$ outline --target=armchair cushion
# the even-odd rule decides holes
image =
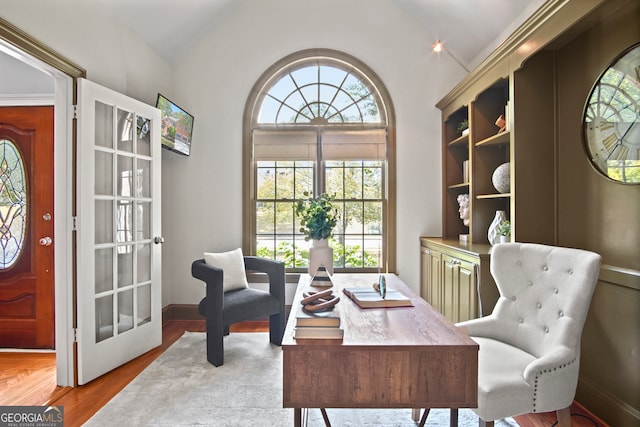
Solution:
[[[218,268],[224,271],[223,282],[223,291],[226,292],[237,289],[241,289],[248,288],[248,283],[245,272],[245,266],[243,254],[241,248],[239,248],[232,251],[217,253],[204,253],[204,260],[207,265]]]
[[[533,355],[508,344],[488,338],[473,337],[482,350],[479,354],[478,365],[478,405],[477,414],[484,420],[492,420],[503,418],[505,413],[514,414],[520,414],[523,407],[528,407],[534,398],[532,385],[526,381],[522,374],[526,367],[536,359]]]

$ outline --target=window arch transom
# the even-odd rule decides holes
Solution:
[[[291,65],[280,72],[266,90],[259,109],[258,124],[304,124],[319,125],[352,123],[359,124],[382,124],[386,121],[380,97],[375,88],[360,71],[337,61],[314,59]]]

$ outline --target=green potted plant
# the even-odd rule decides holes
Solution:
[[[308,192],[303,192],[305,198],[297,200],[295,204],[295,210],[296,216],[300,218],[300,231],[306,235],[305,240],[312,239],[312,245],[309,251],[309,274],[314,276],[322,265],[331,274],[333,274],[333,252],[332,248],[328,246],[328,238],[332,237],[334,228],[336,227],[338,219],[338,211],[333,202],[336,196],[331,196],[325,193],[318,196],[314,197]]]
[[[324,193],[318,196],[314,197],[308,192],[303,192],[305,198],[297,200],[295,206],[295,213],[300,219],[301,226],[300,231],[306,235],[305,240],[320,240],[327,239],[332,236],[333,230],[337,224],[338,216],[337,208],[333,204],[335,197]]]
[[[465,135],[467,132],[468,134],[468,128],[469,126],[468,119],[465,119],[459,123],[457,127],[457,130],[460,135]]]
[[[499,237],[499,242],[501,243],[505,243],[510,241],[511,232],[511,228],[510,221],[506,220],[500,224],[496,230],[497,234]]]

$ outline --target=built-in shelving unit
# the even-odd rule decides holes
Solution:
[[[578,247],[599,252],[605,259],[582,336],[581,366],[576,399],[611,425],[637,426],[639,409],[635,398],[639,390],[636,375],[639,353],[633,339],[637,334],[636,323],[627,322],[638,315],[637,256],[637,216],[631,206],[638,206],[637,187],[612,183],[592,170],[583,147],[581,122],[585,103],[594,84],[619,53],[640,42],[640,2],[636,0],[546,0],[537,11],[484,61],[437,103],[442,115],[442,233],[438,236],[421,236],[421,295],[454,322],[491,313],[498,292],[489,270],[492,250],[487,238],[488,228],[497,210],[504,210],[511,223],[512,241]],[[492,183],[492,174],[500,164],[510,164],[510,190],[505,193],[497,192]],[[460,219],[458,195],[470,194],[470,222],[467,228]],[[505,115],[506,128],[500,132],[495,123],[499,115]],[[458,125],[466,119],[470,131],[464,136],[458,132]],[[603,364],[602,360],[616,360],[616,364]]]

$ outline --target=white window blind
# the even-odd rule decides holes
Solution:
[[[351,131],[339,130],[324,130],[322,134],[322,154],[324,160],[386,160],[386,129],[372,129],[370,130],[355,130]]]
[[[315,161],[317,157],[317,134],[315,130],[296,130],[288,131],[266,130],[253,130],[254,148],[254,160],[259,161]]]

